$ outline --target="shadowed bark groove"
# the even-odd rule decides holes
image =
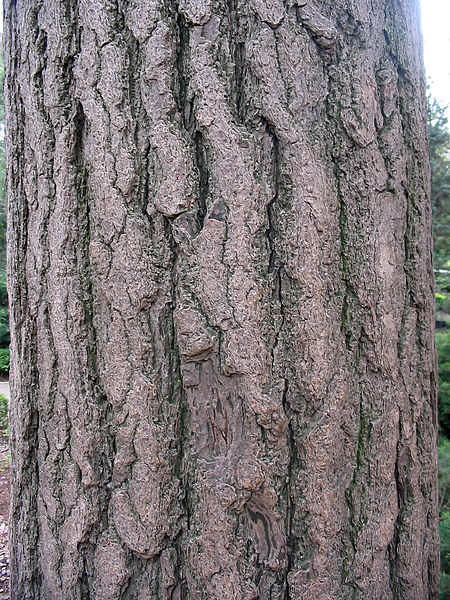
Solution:
[[[351,599],[419,600],[438,597],[435,365],[432,336],[433,301],[424,88],[416,3],[272,0],[19,0],[5,3],[9,287],[12,310],[12,598],[19,600],[192,600],[318,600]]]

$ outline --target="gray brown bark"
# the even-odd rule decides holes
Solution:
[[[12,598],[22,600],[331,599],[421,600],[438,597],[436,442],[437,437],[429,187],[424,88],[416,1],[282,0],[21,0],[5,2],[9,280],[12,321]]]

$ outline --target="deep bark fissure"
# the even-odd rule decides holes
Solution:
[[[275,133],[271,131],[270,126],[266,124],[270,136],[272,140],[273,151],[273,195],[267,206],[267,212],[268,228],[266,232],[270,254],[269,255],[268,273],[271,274],[275,270],[276,254],[275,248],[276,230],[274,226],[274,206],[278,200],[280,184],[279,143]]]
[[[398,596],[398,575],[396,567],[397,557],[398,534],[399,528],[399,521],[401,517],[400,503],[401,489],[401,483],[398,468],[398,456],[397,458],[395,468],[395,479],[399,501],[399,513],[396,522],[393,537],[388,549],[390,557],[390,581],[391,589],[394,595],[394,600],[397,600]]]
[[[197,233],[202,230],[208,206],[209,186],[208,150],[201,130],[198,126],[195,115],[195,97],[190,89],[190,28],[179,8],[178,2],[174,2],[174,20],[176,25],[177,37],[176,72],[176,77],[174,83],[174,95],[186,135],[194,150],[193,156],[198,175],[198,197],[196,198],[197,208],[196,218],[197,222]]]
[[[210,182],[210,178],[208,166],[209,163],[208,159],[207,146],[205,145],[201,131],[197,130],[194,135],[195,153],[195,161],[199,176],[198,191],[198,208],[197,212],[198,230],[199,232],[203,228],[208,206]]]
[[[93,237],[92,232],[93,227],[90,204],[89,191],[89,177],[84,159],[84,142],[87,124],[82,105],[78,100],[75,105],[74,128],[74,166],[76,170],[76,186],[78,193],[78,225],[82,239],[81,260],[79,267],[80,282],[83,295],[82,300],[86,322],[88,344],[88,370],[90,378],[87,389],[82,390],[88,395],[92,394],[92,402],[98,406],[100,412],[98,426],[103,438],[102,448],[99,449],[99,487],[101,491],[101,499],[98,523],[94,525],[86,536],[96,540],[100,534],[108,528],[111,496],[112,468],[112,461],[116,453],[113,417],[113,412],[102,385],[98,354],[99,340],[95,325],[96,316],[94,311],[95,295],[92,270],[90,259],[90,245]],[[86,541],[83,545],[83,571],[81,583],[81,596],[87,600],[92,596],[89,586],[92,576],[92,568],[88,563],[87,556],[92,557],[95,549],[95,542]]]
[[[236,0],[227,0],[228,16],[229,25],[228,30],[229,40],[229,44],[232,51],[232,60],[234,67],[234,77],[231,83],[231,91],[234,101],[233,107],[237,122],[241,124],[245,123],[247,107],[244,80],[245,82],[245,70],[246,66],[245,53],[245,42],[242,41],[241,25]]]
[[[292,482],[294,471],[299,466],[298,461],[296,444],[293,431],[292,418],[292,412],[287,398],[289,389],[289,383],[286,376],[284,380],[283,399],[282,397],[283,408],[288,419],[288,439],[289,457],[287,481],[286,487],[287,509],[286,519],[287,557],[287,564],[285,582],[285,591],[284,600],[290,600],[291,596],[288,575],[294,567],[294,559],[296,550],[294,546],[295,542],[293,533],[294,529],[294,510],[295,498],[292,488]],[[280,275],[280,286],[281,284],[281,273]]]
[[[177,441],[177,455],[173,473],[179,480],[182,486],[183,523],[175,541],[176,557],[174,589],[171,593],[171,598],[177,588],[179,588],[182,600],[188,595],[185,586],[186,577],[183,573],[184,557],[183,538],[189,535],[190,525],[190,515],[192,511],[189,486],[189,473],[187,469],[188,443],[190,430],[188,421],[189,411],[182,384],[183,380],[181,368],[181,360],[174,319],[174,315],[177,307],[178,247],[172,235],[170,220],[166,220],[166,232],[169,239],[169,244],[172,254],[172,265],[170,307],[170,317],[169,350],[170,356],[169,360],[171,376],[169,392],[174,403],[178,406]]]
[[[190,35],[190,28],[185,18],[179,8],[178,3],[174,0],[173,5],[174,18],[173,18],[176,29],[177,42],[176,63],[176,77],[174,83],[174,93],[181,119],[188,134],[194,130],[192,120],[194,114],[192,108],[192,102],[188,102],[189,88],[189,76],[188,72],[190,51],[189,47]]]

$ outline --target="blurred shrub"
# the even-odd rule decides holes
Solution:
[[[5,431],[8,427],[9,422],[8,419],[8,399],[4,396],[0,394],[0,430]]]
[[[9,346],[10,340],[9,320],[8,309],[5,307],[0,307],[0,347],[5,347]]]
[[[6,274],[4,273],[0,273],[0,306],[5,307],[7,307],[8,303],[7,289],[6,278]]]
[[[438,359],[439,387],[439,419],[442,432],[450,439],[450,330],[436,333],[436,344]]]
[[[448,510],[450,511],[450,440],[444,436],[440,436],[439,441],[439,510],[440,514]]]
[[[0,348],[0,375],[6,375],[9,373],[10,363],[10,352],[8,348]]]
[[[450,600],[450,511],[445,511],[441,516],[441,520],[439,526],[439,531],[441,546],[441,600]]]
[[[450,575],[444,572],[441,572],[440,587],[440,600],[450,600]]]
[[[447,313],[450,313],[450,296],[442,293],[436,293],[435,296],[436,309],[439,311],[443,311]]]

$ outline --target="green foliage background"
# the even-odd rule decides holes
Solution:
[[[440,519],[439,531],[441,540],[441,600],[450,600],[450,133],[444,107],[440,106],[437,101],[429,97],[428,102],[428,125],[432,179],[431,186],[433,210],[434,256],[436,291],[437,320],[446,327],[436,331],[436,346],[438,358],[439,380],[439,415],[440,429],[439,452],[439,497]]]
[[[450,175],[450,132],[447,126],[447,119],[445,115],[445,108],[441,107],[436,101],[429,98],[428,107],[430,154],[431,170],[432,174],[431,185],[433,208],[434,241],[435,247],[434,262],[436,270],[450,269]],[[436,277],[438,286],[450,292],[449,277],[443,276],[438,272]]]

